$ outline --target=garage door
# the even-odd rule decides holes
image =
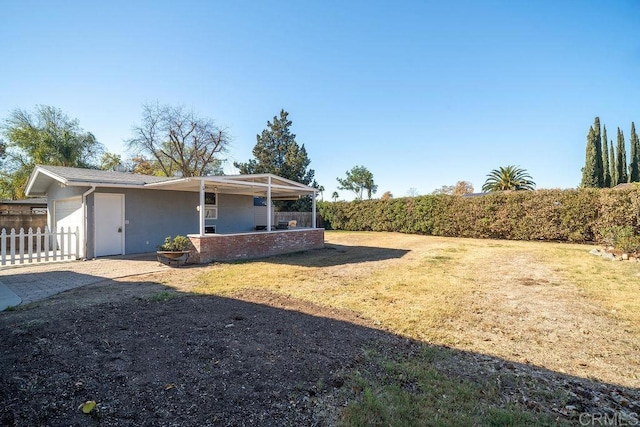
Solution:
[[[83,222],[83,216],[82,201],[81,197],[54,201],[54,213],[55,229],[58,233],[63,226],[66,233],[70,227],[73,232],[76,228],[81,232],[78,240],[80,244],[80,257],[84,257],[82,244],[83,240],[82,234],[84,229]]]

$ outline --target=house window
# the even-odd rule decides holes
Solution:
[[[217,207],[210,205],[205,205],[205,221],[209,219],[209,220],[213,220],[217,219]]]
[[[205,204],[204,208],[205,218],[205,233],[215,233],[216,227],[215,223],[218,218],[217,197],[217,193],[205,193]]]
[[[205,205],[217,205],[217,197],[216,193],[211,193],[205,192]]]

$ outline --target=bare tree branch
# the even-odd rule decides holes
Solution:
[[[215,172],[223,160],[217,157],[223,152],[230,141],[227,131],[216,126],[212,119],[198,117],[194,112],[185,110],[182,106],[174,107],[160,105],[156,103],[143,105],[142,124],[133,128],[133,137],[128,142],[129,149],[140,155],[153,157],[154,162],[164,175],[171,176],[178,174],[185,177],[207,175]]]

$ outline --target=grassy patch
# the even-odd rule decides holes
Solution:
[[[177,293],[172,291],[162,291],[157,293],[156,293],[147,297],[147,300],[155,302],[166,302],[178,297]]]
[[[343,410],[341,422],[346,426],[420,426],[424,425],[457,426],[483,425],[488,426],[509,426],[554,425],[554,420],[545,414],[536,414],[514,405],[505,406],[498,399],[498,395],[477,383],[451,378],[432,367],[430,360],[433,354],[426,352],[422,355],[396,360],[386,357],[374,352],[369,352],[367,358],[371,368],[366,371],[354,374],[351,379],[351,387],[356,393],[356,398]],[[437,357],[448,357],[440,351]]]

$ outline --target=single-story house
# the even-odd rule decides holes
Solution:
[[[122,172],[40,165],[34,168],[26,187],[26,195],[47,197],[48,225],[50,229],[70,228],[79,230],[80,258],[154,252],[167,236],[184,235],[189,237],[195,248],[191,260],[201,263],[263,257],[324,246],[324,230],[316,228],[276,229],[272,223],[272,209],[267,209],[266,224],[255,224],[254,197],[263,197],[269,207],[273,200],[290,200],[309,195],[313,201],[313,217],[316,211],[315,198],[317,189],[271,174],[233,175],[180,178],[152,176]]]

